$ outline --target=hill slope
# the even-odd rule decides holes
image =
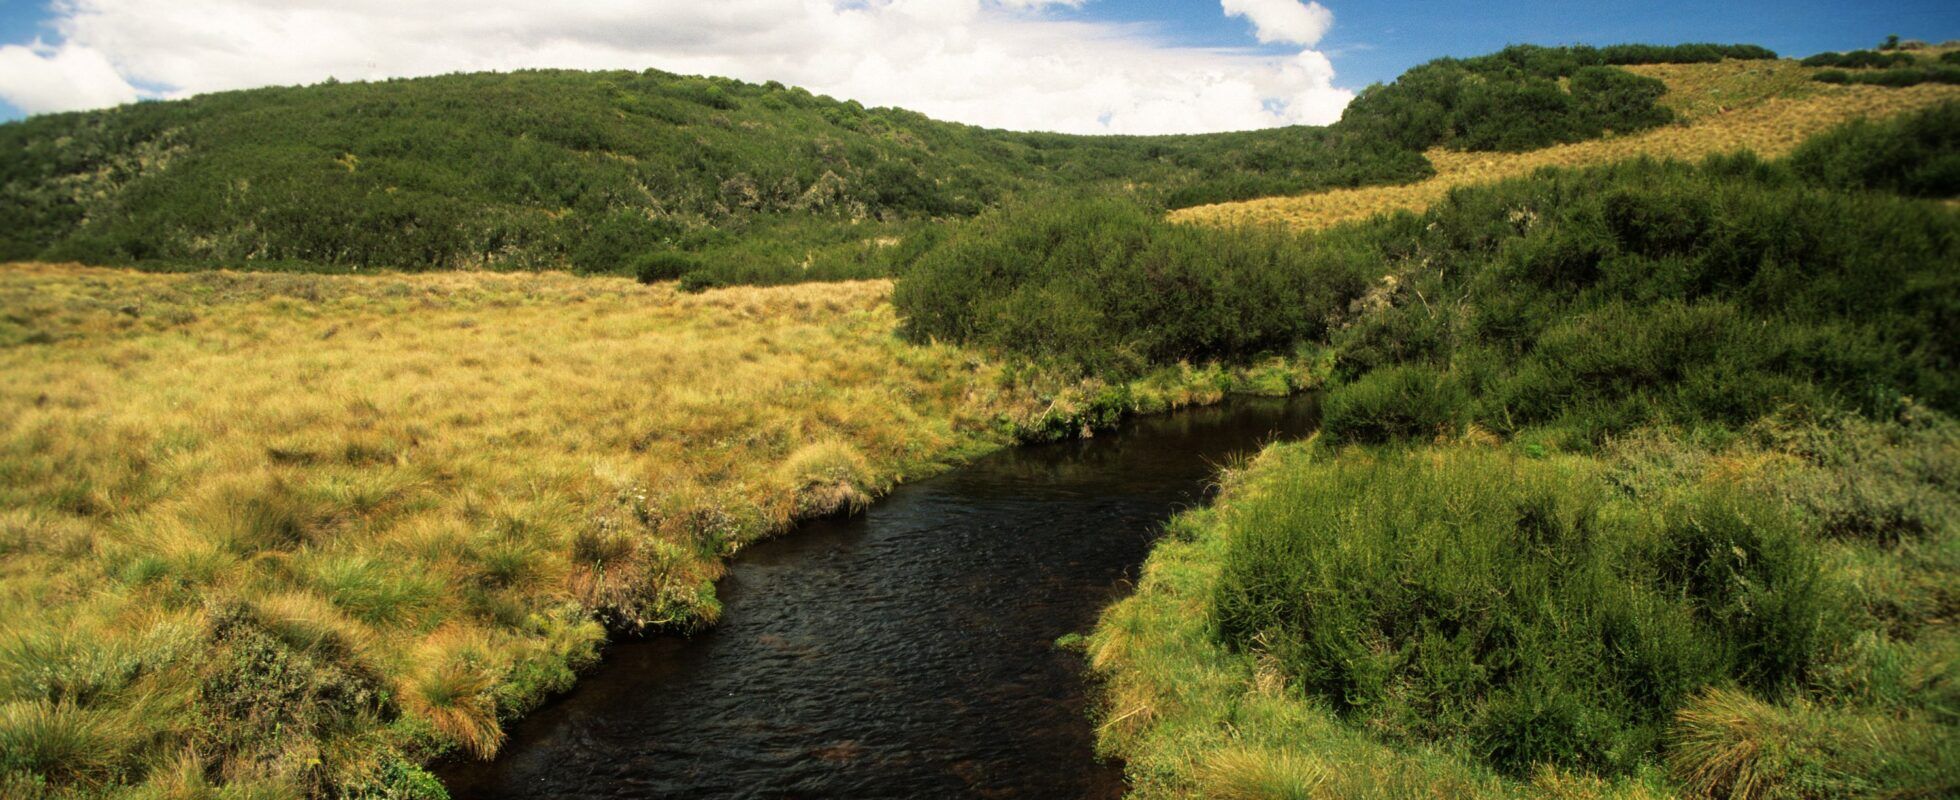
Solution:
[[[889,248],[922,221],[969,216],[1011,195],[1030,193],[1112,193],[1167,207],[1420,179],[1432,169],[1420,151],[1433,145],[1504,151],[1645,130],[1673,116],[1656,102],[1665,86],[1616,68],[1622,64],[1772,57],[1758,47],[1520,48],[1472,60],[1443,59],[1417,68],[1396,83],[1367,90],[1338,126],[1174,137],[1089,137],[988,130],[817,96],[800,89],[663,73],[531,71],[241,91],[0,124],[0,259],[320,269],[571,269],[623,273],[645,263],[656,278],[704,269],[715,282],[775,282],[891,275],[918,247]]]
[[[1833,85],[1814,80],[1825,71],[1790,61],[1730,61],[1708,64],[1659,64],[1628,67],[1629,71],[1664,81],[1669,91],[1660,101],[1674,112],[1679,122],[1633,135],[1582,141],[1515,153],[1467,152],[1435,147],[1425,154],[1436,170],[1433,176],[1412,184],[1352,188],[1184,208],[1172,213],[1173,220],[1215,224],[1280,223],[1303,228],[1322,228],[1396,210],[1422,211],[1442,199],[1453,189],[1523,176],[1545,167],[1585,166],[1641,156],[1690,159],[1747,149],[1767,158],[1785,155],[1807,138],[1851,119],[1891,117],[1960,97],[1960,86],[1930,83],[1896,89],[1866,84]]]
[[[613,269],[621,255],[665,245],[697,250],[714,239],[708,229],[769,229],[783,217],[843,223],[969,215],[1013,191],[1117,181],[1146,198],[1232,176],[1257,175],[1279,188],[1373,181],[1383,178],[1315,144],[1325,132],[1301,128],[1196,137],[1086,137],[990,130],[937,121],[899,109],[870,109],[792,88],[658,73],[531,71],[233,92],[103,111],[32,118],[0,129],[0,259],[71,258],[87,261],[287,261],[352,267]],[[1405,177],[1421,173],[1421,158],[1410,155],[1399,167]]]

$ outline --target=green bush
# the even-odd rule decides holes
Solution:
[[[1756,51],[1709,45],[1692,45],[1673,48],[1634,46],[1607,49],[1514,46],[1492,55],[1469,59],[1439,59],[1411,69],[1391,84],[1371,86],[1351,103],[1335,130],[1418,150],[1440,145],[1469,150],[1520,151],[1594,138],[1607,131],[1626,133],[1667,123],[1673,115],[1657,101],[1666,91],[1662,82],[1617,69],[1612,65],[1682,61],[1714,61],[1732,52],[1738,57],[1761,57]]]
[[[1883,69],[1910,65],[1917,62],[1911,54],[1900,52],[1878,52],[1866,50],[1862,51],[1820,53],[1803,59],[1800,63],[1808,67],[1831,67],[1843,69]]]
[[[1816,184],[1844,189],[1874,189],[1922,197],[1960,197],[1960,102],[1948,102],[1922,112],[1885,121],[1858,120],[1805,141],[1790,157],[1790,165],[1799,175]]]
[[[1421,253],[1427,268],[1408,271],[1392,303],[1346,324],[1332,339],[1347,378],[1400,363],[1439,365],[1459,375],[1475,399],[1474,421],[1499,432],[1552,423],[1595,438],[1649,424],[1740,426],[1789,405],[1892,414],[1906,395],[1949,412],[1960,405],[1956,341],[1942,332],[1960,317],[1960,284],[1939,266],[1960,257],[1955,218],[1937,208],[1876,194],[1821,191],[1804,186],[1799,173],[1749,158],[1715,159],[1701,166],[1644,162],[1536,177],[1458,192],[1413,225],[1377,228],[1369,251]],[[1940,159],[1929,146],[1899,161],[1916,169]]]
[[[1960,69],[1944,63],[1933,65],[1877,70],[1847,72],[1842,70],[1822,70],[1812,77],[1815,81],[1834,84],[1856,83],[1901,88],[1928,83],[1943,84],[1960,84]]]
[[[1337,441],[1377,443],[1403,439],[1423,439],[1455,435],[1469,415],[1469,398],[1462,384],[1452,375],[1424,365],[1397,365],[1369,372],[1360,379],[1329,391],[1322,403],[1322,430]]]
[[[956,230],[905,275],[894,294],[904,335],[916,341],[935,339],[964,342],[1059,361],[1092,373],[1129,374],[1149,365],[1201,359],[1241,359],[1322,337],[1327,319],[1363,289],[1363,280],[1338,247],[1309,248],[1301,237],[1273,228],[1228,230],[1169,224],[1144,207],[1114,199],[1064,199],[1018,205],[982,216]]]
[[[698,263],[687,256],[671,252],[661,252],[642,255],[634,261],[633,272],[640,283],[647,284],[679,279],[683,276],[698,269]]]
[[[1640,514],[1612,494],[1587,461],[1536,461],[1488,451],[1387,451],[1354,452],[1309,465],[1259,495],[1243,496],[1221,510],[1229,549],[1211,602],[1218,635],[1228,647],[1271,654],[1292,684],[1359,726],[1395,741],[1457,741],[1503,773],[1523,777],[1544,763],[1608,774],[1628,773],[1654,754],[1674,712],[1705,687],[1741,682],[1773,696],[1796,685],[1847,613],[1819,574],[1817,556],[1778,505],[1748,496],[1704,492],[1670,499],[1661,515]]]

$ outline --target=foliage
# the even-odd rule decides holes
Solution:
[[[1846,189],[1873,189],[1915,196],[1939,198],[1960,196],[1960,102],[1951,101],[1924,112],[1884,121],[1859,120],[1805,142],[1790,158],[1792,168],[1811,183]]]
[[[1948,64],[1939,64],[1927,66],[1865,71],[1822,70],[1813,77],[1820,82],[1834,84],[1865,84],[1900,88],[1930,83],[1950,85],[1960,84],[1960,69]]]
[[[1468,416],[1469,398],[1456,377],[1424,364],[1392,366],[1369,372],[1358,380],[1329,395],[1323,405],[1322,426],[1327,435],[1338,440],[1377,443],[1407,439],[1450,438],[1456,435]]]
[[[1428,171],[1422,156],[1304,128],[1193,136],[1123,137],[1010,132],[939,122],[899,109],[869,109],[796,89],[649,72],[524,71],[239,91],[90,112],[37,116],[0,129],[0,259],[68,259],[105,264],[247,265],[281,269],[571,269],[627,275],[645,254],[677,249],[700,260],[718,283],[773,283],[891,275],[892,264],[813,274],[800,266],[824,247],[863,247],[910,223],[974,214],[1015,193],[1064,187],[1116,187],[1144,203],[1195,202],[1413,179]]]
[[[1759,48],[1692,45],[1669,48],[1645,46],[1548,48],[1518,45],[1492,55],[1469,59],[1439,59],[1409,70],[1391,84],[1369,87],[1352,103],[1336,130],[1396,143],[1415,151],[1437,146],[1486,151],[1521,151],[1595,138],[1607,133],[1633,133],[1667,123],[1673,115],[1658,101],[1666,89],[1660,81],[1613,68],[1617,65],[1719,61],[1723,58],[1774,58],[1774,54]]]
[[[1800,63],[1807,67],[1828,67],[1844,69],[1884,69],[1916,64],[1916,59],[1912,54],[1901,52],[1881,52],[1864,50],[1847,52],[1824,52],[1802,59]]]
[[[1242,359],[1321,335],[1325,319],[1362,288],[1362,279],[1330,248],[1317,258],[1299,237],[1277,230],[1222,230],[1167,224],[1141,207],[1115,199],[1064,200],[1013,206],[983,216],[955,231],[907,274],[894,294],[894,304],[905,318],[902,332],[917,342],[935,339],[973,343],[1058,360],[1090,372],[1132,375],[1148,365],[1219,358]]]
[[[1787,405],[1889,414],[1908,396],[1950,413],[1960,406],[1953,337],[1944,335],[1960,311],[1960,286],[1945,265],[1960,257],[1956,220],[1939,208],[1881,195],[1814,188],[1792,169],[1741,155],[1694,165],[1645,161],[1542,175],[1458,192],[1423,217],[1398,217],[1296,239],[1272,230],[1226,230],[1170,225],[1114,200],[1032,204],[985,216],[955,233],[902,280],[894,298],[908,336],[972,343],[1118,374],[1183,359],[1241,358],[1325,342],[1334,346],[1342,378],[1397,364],[1428,365],[1468,393],[1419,391],[1415,372],[1388,373],[1330,393],[1330,432],[1371,440],[1470,421],[1500,433],[1553,423],[1589,440],[1655,422],[1740,426]],[[1951,157],[1937,141],[1900,156],[1914,171]],[[1942,110],[1899,125],[1911,132],[1945,129]]]
[[[1232,507],[1222,519],[1230,542],[1213,602],[1219,635],[1229,646],[1271,652],[1294,683],[1359,726],[1415,741],[1458,740],[1502,772],[1521,777],[1543,762],[1601,773],[1626,773],[1654,749],[1673,712],[1705,686],[1736,682],[1775,695],[1801,679],[1845,614],[1819,578],[1817,555],[1803,544],[1792,520],[1773,506],[1717,492],[1683,496],[1655,518],[1617,513],[1602,481],[1583,466],[1466,452],[1429,455],[1351,453],[1294,474],[1287,487]]]

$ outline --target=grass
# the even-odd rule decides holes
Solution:
[[[1301,367],[1273,360],[1250,368],[1169,367],[1124,384],[1063,380],[953,347],[899,341],[888,281],[681,293],[672,285],[550,273],[339,276],[216,272],[165,274],[16,263],[0,273],[0,616],[0,795],[66,797],[223,792],[391,797],[428,796],[427,758],[494,755],[507,722],[571,683],[613,630],[688,629],[714,622],[720,559],[805,517],[856,510],[892,485],[1017,439],[1072,435],[1126,413],[1215,400],[1230,390],[1290,391],[1307,381]]]
[[[1789,61],[1726,61],[1722,63],[1630,66],[1626,70],[1662,80],[1670,89],[1661,102],[1676,112],[1680,123],[1636,134],[1564,144],[1521,153],[1468,152],[1437,148],[1426,152],[1437,173],[1428,179],[1404,185],[1363,187],[1188,208],[1172,212],[1172,220],[1212,225],[1281,224],[1304,229],[1320,229],[1400,210],[1421,211],[1439,202],[1457,188],[1528,175],[1542,168],[1583,166],[1642,156],[1689,160],[1748,148],[1766,159],[1786,155],[1809,137],[1853,119],[1896,116],[1960,97],[1960,87],[1930,84],[1901,88],[1860,85],[1826,85],[1811,80],[1817,70]]]
[[[1098,736],[1102,752],[1125,759],[1135,797],[1582,797],[1785,798],[1946,796],[1960,786],[1960,742],[1950,710],[1955,633],[1949,611],[1960,529],[1948,524],[1916,541],[1893,545],[1840,537],[1809,512],[1819,487],[1856,478],[1839,455],[1931,448],[1960,453],[1960,428],[1941,417],[1895,423],[1766,421],[1727,445],[1687,442],[1659,434],[1631,437],[1600,453],[1541,456],[1525,444],[1494,445],[1472,438],[1410,448],[1340,448],[1321,440],[1275,446],[1227,477],[1216,504],[1178,517],[1149,559],[1136,593],[1106,611],[1088,644],[1092,664],[1103,680]],[[1509,765],[1484,737],[1425,733],[1504,695],[1468,688],[1538,674],[1597,684],[1569,700],[1609,703],[1613,692],[1656,685],[1626,668],[1768,655],[1729,632],[1702,644],[1662,636],[1609,659],[1604,666],[1540,648],[1550,636],[1600,644],[1580,631],[1593,620],[1658,613],[1685,602],[1675,634],[1736,621],[1706,608],[1692,578],[1683,594],[1644,581],[1670,573],[1643,560],[1694,538],[1664,533],[1680,519],[1710,525],[1710,495],[1789,520],[1787,551],[1815,572],[1809,585],[1835,600],[1790,618],[1845,626],[1840,634],[1807,640],[1808,664],[1771,683],[1667,668],[1679,690],[1627,707],[1652,719],[1641,746],[1621,738],[1617,769],[1547,757]],[[1582,522],[1585,557],[1574,565],[1521,540],[1524,527],[1479,528],[1481,501],[1511,491],[1570,498],[1551,518]],[[1575,716],[1583,725],[1504,730],[1512,741],[1548,744],[1586,740],[1606,718],[1596,711]],[[1506,558],[1540,577],[1498,580],[1478,603],[1450,605]],[[1301,624],[1330,626],[1322,644],[1356,650],[1340,660],[1318,660],[1298,632]],[[1369,635],[1407,612],[1452,625],[1422,634]],[[1510,633],[1481,649],[1451,650],[1481,623],[1508,619]],[[1319,580],[1247,581],[1259,570],[1285,569],[1289,563],[1308,568]],[[1960,507],[1960,493],[1943,475],[1924,485],[1945,509]],[[1375,676],[1342,690],[1325,685],[1328,666]],[[1793,609],[1762,596],[1741,608],[1761,621]],[[1601,602],[1563,608],[1555,598],[1596,591]],[[1775,592],[1774,584],[1751,579],[1720,591]],[[1506,661],[1507,646],[1531,647],[1528,659]],[[1531,708],[1550,710],[1560,697],[1540,693]],[[1319,594],[1320,580],[1355,584]],[[1289,555],[1253,551],[1284,542]],[[1391,599],[1397,594],[1428,599],[1410,606]],[[1648,601],[1610,599],[1658,590]],[[1272,624],[1245,630],[1247,614]]]
[[[1960,791],[1960,719],[1954,716],[1960,573],[1960,439],[1941,324],[1956,297],[1944,252],[1954,223],[1945,174],[1953,105],[1898,93],[1926,111],[1837,129],[1777,163],[1744,153],[1689,163],[1642,158],[1450,190],[1421,215],[1397,214],[1312,235],[1316,246],[1379,254],[1380,283],[1347,304],[1320,352],[1333,366],[1320,435],[1308,442],[1278,445],[1226,476],[1215,506],[1178,517],[1153,551],[1135,594],[1106,611],[1086,647],[1103,687],[1097,714],[1100,751],[1124,759],[1135,798],[1232,797],[1866,798],[1949,797]],[[1821,92],[1788,63],[1777,87],[1734,65],[1700,73],[1704,91],[1770,107]]]

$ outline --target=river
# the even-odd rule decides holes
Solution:
[[[1312,399],[1251,400],[1140,418],[1092,439],[1003,450],[936,477],[900,487],[858,517],[814,521],[739,554],[717,588],[725,610],[717,627],[692,637],[662,636],[617,641],[575,689],[519,722],[495,762],[448,765],[438,773],[456,798],[1115,798],[1123,793],[1121,766],[1095,758],[1082,656],[1054,645],[1057,637],[1091,628],[1100,610],[1126,592],[1163,522],[1176,511],[1204,502],[1219,465],[1274,439],[1302,437],[1317,421]]]

